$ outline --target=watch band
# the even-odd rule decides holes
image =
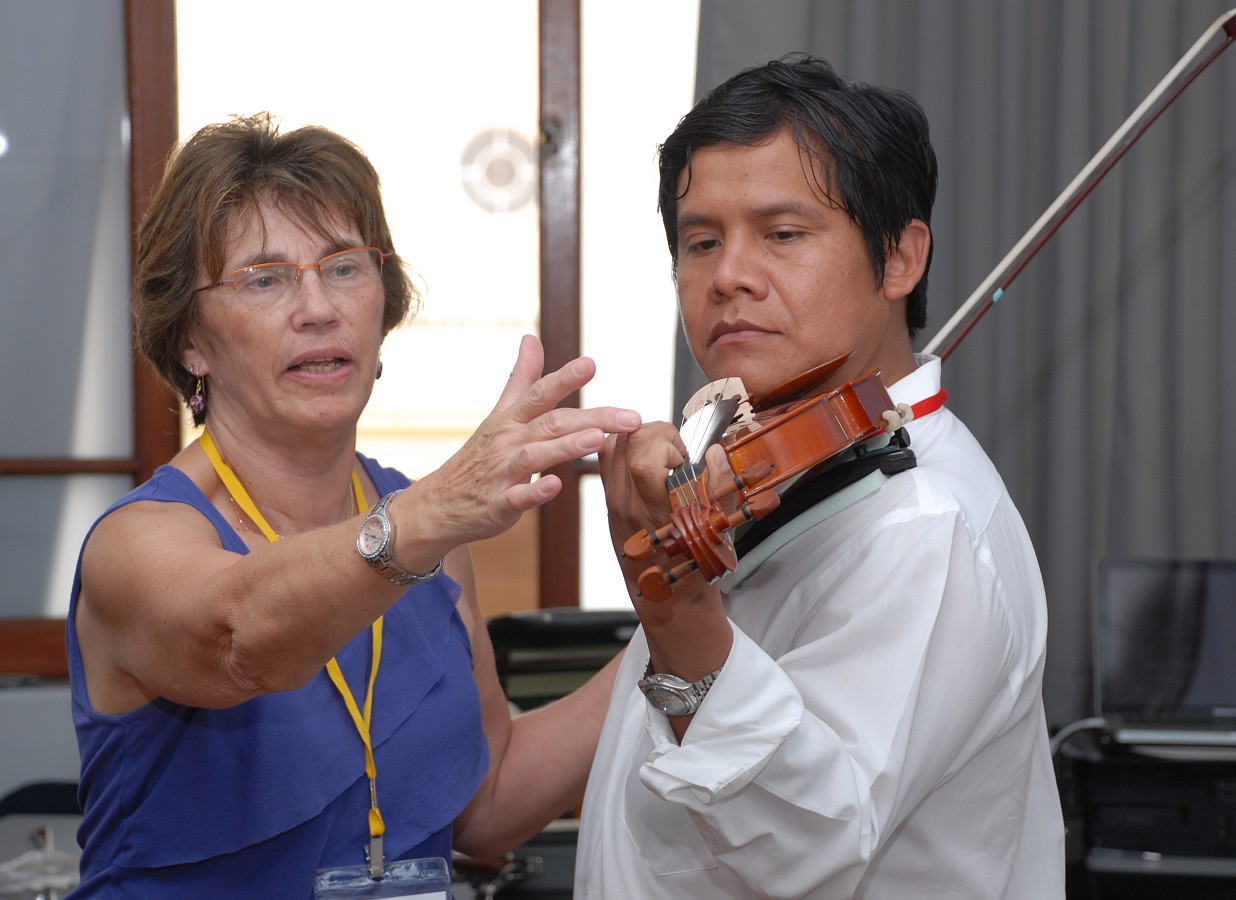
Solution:
[[[413,573],[404,571],[395,566],[390,560],[389,553],[376,560],[370,561],[371,566],[391,582],[401,586],[408,586],[431,580],[441,574],[444,566],[444,560],[440,560],[428,573]]]

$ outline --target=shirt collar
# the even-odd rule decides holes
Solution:
[[[906,404],[912,406],[936,395],[941,391],[942,370],[940,358],[934,355],[916,354],[915,359],[918,364],[915,370],[887,388],[890,397],[894,404]]]

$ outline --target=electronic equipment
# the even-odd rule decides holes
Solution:
[[[1105,558],[1096,564],[1093,600],[1093,648],[1096,715],[1105,720],[1113,741],[1122,745],[1236,748],[1236,605],[1236,560],[1161,558]]]
[[[1192,900],[1236,897],[1236,651],[1236,561],[1188,558],[1105,558],[1096,563],[1093,588],[1093,673],[1095,713],[1106,735],[1096,755],[1078,761],[1085,827],[1085,867],[1090,898],[1132,900],[1188,897]]]

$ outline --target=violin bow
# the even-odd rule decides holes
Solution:
[[[1073,212],[1140,137],[1179,96],[1236,38],[1236,8],[1222,15],[1206,30],[1027,232],[924,348],[923,352],[947,359],[978,321],[1002,296],[1005,290]],[[1222,42],[1207,53],[1208,48],[1221,33],[1226,34]]]

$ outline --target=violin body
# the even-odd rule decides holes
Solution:
[[[639,577],[640,594],[648,599],[663,600],[672,595],[673,584],[692,571],[699,571],[710,583],[737,566],[731,531],[740,524],[765,517],[780,504],[781,492],[790,488],[796,477],[826,464],[856,447],[884,445],[910,415],[908,409],[895,407],[877,372],[869,373],[837,388],[790,400],[787,396],[820,384],[848,358],[848,354],[818,367],[771,392],[763,401],[751,401],[751,416],[739,418],[723,435],[721,442],[734,476],[733,487],[714,493],[708,486],[703,474],[670,486],[671,523],[653,531],[641,530],[624,544],[625,556],[645,560],[660,552],[679,562],[668,569],[658,565],[649,566]]]
[[[766,411],[757,410],[753,425],[740,425],[726,436],[723,445],[728,459],[748,498],[763,491],[775,489],[794,477],[809,470],[852,447],[888,437],[891,432],[885,413],[896,410],[878,374],[870,373],[835,390],[803,400],[785,404]]]

